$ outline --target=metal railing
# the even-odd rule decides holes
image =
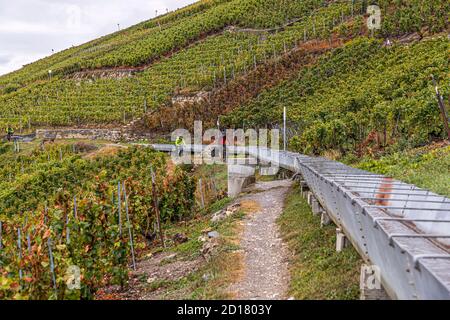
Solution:
[[[350,167],[338,162],[322,158],[316,158],[294,153],[255,147],[227,147],[228,154],[245,153],[262,161],[271,163],[301,175],[323,208],[338,227],[340,227],[366,262],[378,266],[381,272],[381,282],[392,299],[450,299],[450,199],[421,188],[391,178]],[[206,146],[196,145],[183,146],[186,152],[203,152]],[[176,148],[172,145],[150,145],[157,150],[169,152]]]

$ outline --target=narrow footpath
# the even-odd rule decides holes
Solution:
[[[282,213],[285,198],[292,184],[291,180],[284,180],[280,181],[258,182],[248,191],[252,192],[242,197],[240,201],[250,201],[254,202],[258,205],[256,211],[248,215],[244,221],[244,229],[241,241],[241,247],[244,252],[244,269],[243,276],[238,282],[231,285],[229,290],[236,299],[250,299],[254,300],[267,299],[287,299],[287,291],[289,282],[288,259],[288,250],[280,237],[277,219]]]

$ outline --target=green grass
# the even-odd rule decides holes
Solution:
[[[291,281],[289,290],[289,294],[297,299],[335,299],[344,300],[358,299],[359,293],[359,271],[362,261],[358,254],[353,247],[349,246],[339,253],[335,252],[335,226],[331,225],[320,228],[320,220],[317,216],[313,216],[311,211],[305,200],[301,197],[299,187],[295,186],[286,198],[285,208],[278,222],[281,228],[282,235],[293,254],[290,264]]]
[[[439,147],[434,149],[431,145],[432,151],[428,147],[415,149],[404,152],[399,152],[377,159],[365,159],[356,165],[362,169],[377,173],[388,175],[405,182],[411,183],[439,194],[450,197],[450,146]]]

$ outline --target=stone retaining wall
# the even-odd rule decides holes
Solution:
[[[81,139],[100,140],[119,141],[123,139],[123,132],[119,129],[52,129],[48,130],[40,129],[36,131],[36,138],[41,139]]]

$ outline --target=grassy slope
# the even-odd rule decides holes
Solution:
[[[295,186],[286,199],[284,212],[280,218],[279,223],[283,237],[294,254],[290,264],[291,275],[290,294],[297,299],[357,299],[359,292],[359,269],[362,261],[353,247],[347,247],[340,253],[335,252],[335,226],[331,225],[320,228],[320,222],[318,217],[312,215],[311,211],[305,200],[301,197],[299,187]]]
[[[400,180],[411,183],[430,190],[439,194],[450,197],[450,146],[446,145],[432,146],[408,150],[410,151],[399,152],[377,159],[366,158],[356,164],[356,167],[377,173],[388,175]]]
[[[199,258],[202,243],[198,239],[202,234],[202,230],[209,229],[218,231],[221,236],[217,253],[210,261],[204,261],[199,269],[176,280],[166,281],[157,281],[147,286],[145,290],[154,291],[158,290],[158,299],[198,299],[202,300],[209,299],[227,299],[231,298],[227,290],[228,286],[239,277],[241,270],[241,257],[239,252],[238,237],[240,233],[239,222],[244,217],[244,213],[239,212],[219,223],[210,223],[211,214],[226,206],[230,199],[226,198],[213,204],[207,211],[207,213],[187,222],[186,224],[177,224],[167,225],[165,229],[166,238],[169,238],[177,233],[183,233],[188,235],[189,241],[177,246],[170,246],[164,251],[177,253],[179,258],[186,259],[195,259]],[[208,276],[207,280],[204,279],[204,275]]]

